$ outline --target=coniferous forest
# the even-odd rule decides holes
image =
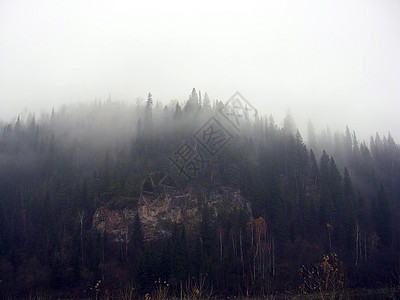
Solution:
[[[3,299],[25,298],[42,295],[75,299],[163,299],[170,298],[191,299],[235,297],[258,297],[276,295],[322,297],[329,295],[339,298],[348,293],[359,295],[370,290],[396,297],[400,284],[400,188],[400,147],[389,133],[385,135],[373,134],[369,141],[359,140],[354,132],[343,123],[343,132],[315,131],[310,120],[307,132],[298,132],[294,119],[288,114],[282,123],[275,122],[273,116],[259,116],[256,109],[239,97],[236,103],[223,103],[193,89],[187,100],[163,104],[151,95],[132,104],[111,100],[64,106],[47,114],[19,117],[12,123],[0,123],[0,294]],[[191,214],[171,218],[171,211],[152,215],[147,211],[164,206],[166,199],[174,199],[174,209],[187,209]],[[122,214],[126,215],[118,229],[97,225]]]

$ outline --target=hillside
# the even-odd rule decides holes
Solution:
[[[201,282],[219,296],[260,295],[288,292],[296,294],[301,291],[309,293],[318,280],[309,281],[308,276],[324,263],[334,267],[337,280],[326,292],[335,292],[348,288],[375,288],[400,284],[398,278],[400,247],[400,183],[400,147],[389,134],[382,137],[375,133],[368,143],[357,140],[355,133],[346,128],[344,133],[315,133],[310,122],[306,145],[290,114],[285,119],[282,126],[277,125],[272,116],[263,117],[238,94],[228,103],[213,101],[205,94],[203,98],[194,90],[183,104],[176,101],[164,106],[154,102],[150,93],[147,101],[138,101],[135,105],[109,101],[65,107],[39,118],[32,115],[0,127],[0,296],[19,297],[39,288],[57,294],[84,296],[101,280],[99,291],[117,291],[132,283],[139,295],[153,292],[157,279],[168,283],[170,294],[177,294],[181,288]]]

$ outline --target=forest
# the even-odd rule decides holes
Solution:
[[[67,105],[40,116],[29,114],[10,123],[0,122],[0,298],[19,299],[33,295],[46,295],[50,298],[83,299],[164,299],[168,298],[194,299],[237,297],[262,297],[278,295],[322,297],[329,294],[340,299],[345,293],[378,290],[394,296],[400,292],[400,223],[395,221],[400,218],[400,147],[389,133],[382,136],[374,132],[369,141],[358,140],[355,132],[343,125],[343,132],[332,132],[328,129],[317,133],[309,121],[305,142],[290,113],[280,125],[270,116],[259,116],[256,109],[237,92],[226,104],[193,89],[185,101],[172,100],[166,106],[149,94],[147,99],[137,99],[135,103],[124,103],[110,99],[84,104]],[[139,204],[144,199],[162,199],[169,193],[179,195],[185,193],[195,200],[198,222],[192,226],[179,222],[164,224],[166,232],[153,237],[146,231]],[[103,207],[117,211],[132,210],[125,241],[116,241],[111,233],[94,226],[94,214]],[[248,205],[213,208],[210,195],[222,195],[225,189],[237,190]],[[162,185],[163,191],[150,195],[147,178],[152,174],[167,174],[171,181]]]

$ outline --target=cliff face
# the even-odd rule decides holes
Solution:
[[[231,211],[236,208],[244,208],[250,211],[249,203],[240,194],[240,190],[224,187],[217,191],[207,191],[206,199],[200,200],[193,188],[188,188],[184,190],[177,190],[156,196],[152,195],[143,195],[138,202],[136,209],[130,208],[112,209],[104,207],[98,208],[93,217],[93,227],[113,236],[116,242],[123,242],[129,240],[129,229],[137,212],[141,222],[145,240],[153,240],[162,238],[170,235],[174,223],[184,224],[187,232],[191,232],[196,231],[201,220],[201,202],[211,208],[215,219],[221,211]]]

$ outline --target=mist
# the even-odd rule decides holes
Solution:
[[[343,293],[354,294],[354,288],[376,287],[375,294],[382,291],[382,283],[388,274],[394,274],[400,249],[399,236],[400,155],[400,148],[391,135],[376,135],[367,142],[361,141],[356,133],[347,126],[344,131],[332,131],[327,128],[318,133],[310,120],[307,125],[307,145],[292,114],[288,110],[282,120],[276,121],[273,115],[261,115],[249,100],[237,92],[226,102],[215,100],[213,95],[193,88],[184,101],[174,100],[164,104],[151,94],[133,101],[119,101],[110,96],[105,100],[97,99],[90,102],[62,105],[48,113],[19,115],[15,121],[0,124],[0,269],[2,287],[0,295],[20,299],[41,287],[46,295],[61,295],[67,292],[75,298],[97,294],[99,299],[125,298],[123,288],[139,291],[139,295],[157,295],[153,287],[162,283],[168,288],[164,295],[183,295],[182,287],[203,277],[202,269],[212,272],[205,284],[217,287],[212,295],[244,295],[248,274],[261,281],[273,276],[273,294],[298,294],[298,275],[312,279],[314,272],[305,270],[305,262],[318,262],[323,256],[323,263],[314,265],[324,270],[324,263],[331,265],[327,253],[332,253],[332,264],[344,270],[350,280],[345,286],[340,278],[338,283]],[[266,292],[264,283],[254,286],[254,297],[260,291]],[[306,293],[314,293],[315,287],[310,285]],[[194,289],[194,294],[205,294]],[[332,296],[338,290],[330,290]],[[243,281],[236,286],[235,280]]]
[[[400,297],[399,269],[400,245],[400,83],[400,2],[396,0],[278,1],[190,1],[0,0],[0,299],[151,299],[286,298],[288,294],[313,298]]]
[[[396,83],[400,77],[400,22],[397,16],[400,6],[398,1],[363,1],[324,3],[316,1],[272,3],[257,1],[234,3],[228,1],[193,3],[183,1],[134,3],[127,1],[106,2],[90,1],[36,1],[5,1],[0,3],[0,119],[4,122],[15,121],[18,115],[50,113],[53,107],[57,110],[65,104],[90,103],[96,99],[106,101],[111,94],[112,100],[134,104],[138,96],[145,99],[150,91],[156,100],[167,104],[173,99],[185,102],[192,87],[208,92],[212,100],[227,101],[237,90],[255,106],[261,115],[272,115],[281,124],[289,109],[306,140],[307,122],[311,119],[317,131],[326,130],[343,132],[347,125],[366,141],[377,132],[384,136],[389,132],[396,140],[400,140],[400,129],[398,125],[400,86]]]

